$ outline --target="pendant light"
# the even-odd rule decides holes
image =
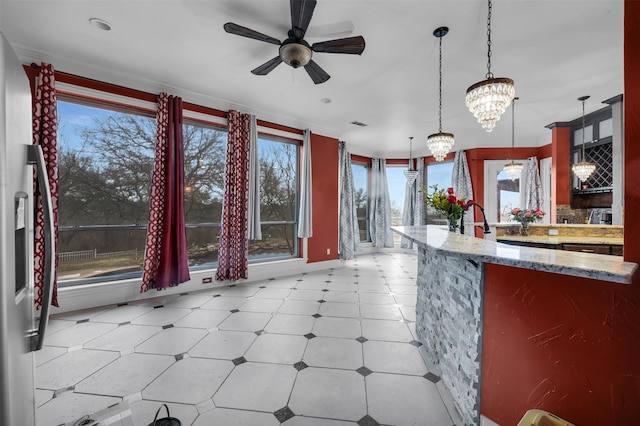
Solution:
[[[587,180],[592,174],[595,170],[596,166],[595,163],[587,162],[585,158],[585,101],[591,97],[589,96],[583,96],[577,99],[582,102],[582,138],[581,161],[578,163],[573,165],[572,170],[575,175],[583,182]]]
[[[487,132],[491,132],[502,115],[513,99],[515,95],[514,81],[509,78],[495,78],[491,70],[491,26],[492,4],[491,0],[488,0],[487,39],[488,50],[487,59],[488,57],[486,80],[474,84],[468,88],[465,100],[467,106],[482,126]]]
[[[523,163],[517,163],[512,159],[511,162],[505,166],[503,170],[512,181],[520,177],[523,169]],[[518,97],[514,97],[512,101],[512,155],[514,155],[515,135],[515,101],[519,99]]]
[[[414,183],[418,175],[418,171],[413,168],[412,149],[412,143],[413,137],[409,137],[410,143],[410,147],[409,164],[408,169],[404,171],[404,175],[406,179],[408,184],[411,185]]]
[[[451,133],[446,133],[442,132],[442,39],[449,31],[448,27],[440,27],[433,31],[433,35],[439,39],[439,132],[428,136],[427,141],[427,145],[436,161],[442,161],[449,152],[454,144],[454,135]]]

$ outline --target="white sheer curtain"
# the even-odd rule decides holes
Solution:
[[[539,170],[537,156],[527,158],[527,171],[525,183],[525,209],[541,208],[543,201],[543,190]]]
[[[392,248],[394,244],[392,232],[390,228],[391,214],[390,199],[386,171],[386,160],[379,158],[372,158],[371,179],[371,192],[370,197],[371,203],[371,207],[369,215],[370,221],[370,234],[373,247],[379,248],[383,247]]]
[[[359,251],[360,238],[356,208],[355,204],[353,176],[350,155],[346,147],[346,143],[342,141],[339,144],[339,255],[341,259],[346,260],[351,259],[355,257],[355,252]]]
[[[299,218],[298,233],[298,238],[308,238],[313,235],[312,214],[312,180],[311,157],[311,133],[309,129],[303,131],[303,155],[301,179],[301,192]]]
[[[424,157],[417,158],[417,167],[418,175],[415,181],[410,184],[407,182],[406,186],[403,210],[402,225],[407,226],[420,225],[424,223],[424,206],[422,194],[420,191],[424,186],[424,182],[425,178],[424,173]],[[413,249],[413,242],[405,237],[401,237],[401,248]]]
[[[473,192],[470,174],[465,151],[456,151],[454,159],[454,163],[452,173],[452,186],[459,199],[460,198],[465,198],[468,200],[473,200]],[[464,220],[465,226],[465,234],[474,235],[474,209],[470,208],[465,214]]]
[[[251,240],[262,240],[260,217],[260,171],[258,145],[257,126],[256,115],[250,115],[249,156],[249,183],[248,216],[248,238]]]

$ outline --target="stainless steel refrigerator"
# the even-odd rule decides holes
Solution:
[[[41,148],[32,144],[31,92],[26,74],[17,56],[4,35],[0,32],[0,357],[0,425],[28,426],[35,425],[34,351],[41,349],[48,320],[48,310],[51,298],[51,281],[54,275],[52,257],[54,240],[51,225],[51,211],[48,185]],[[42,312],[34,312],[34,241],[33,223],[34,213],[33,184],[33,166],[35,166],[43,199],[45,222],[45,281]]]

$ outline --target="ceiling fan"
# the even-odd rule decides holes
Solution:
[[[231,22],[224,24],[225,32],[280,46],[278,56],[255,68],[250,72],[256,75],[266,75],[282,62],[294,68],[303,66],[315,84],[325,83],[330,77],[318,64],[311,59],[314,52],[353,54],[361,55],[365,47],[365,41],[363,37],[359,36],[330,40],[309,45],[304,39],[305,34],[309,26],[317,0],[290,0],[291,19],[292,27],[288,32],[288,38],[281,42],[277,39]]]

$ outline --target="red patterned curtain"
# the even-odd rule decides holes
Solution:
[[[33,144],[41,146],[44,156],[51,194],[53,214],[53,221],[55,241],[54,255],[55,269],[57,271],[58,258],[57,254],[58,234],[58,168],[57,125],[57,109],[54,68],[51,64],[42,63],[38,77],[33,106]],[[44,275],[44,213],[39,186],[34,184],[35,216],[34,272],[35,282],[35,309],[41,309]],[[54,284],[51,304],[57,307],[57,277],[54,277]]]
[[[184,150],[182,104],[182,98],[170,96],[166,93],[161,93],[158,98],[155,162],[150,193],[150,207],[141,292],[145,292],[152,288],[159,290],[190,280],[189,274],[184,209]]]
[[[235,280],[248,277],[248,212],[249,166],[250,115],[231,110],[228,115],[228,139],[225,178],[225,186],[221,226],[219,256],[216,279],[221,281],[226,279]]]

